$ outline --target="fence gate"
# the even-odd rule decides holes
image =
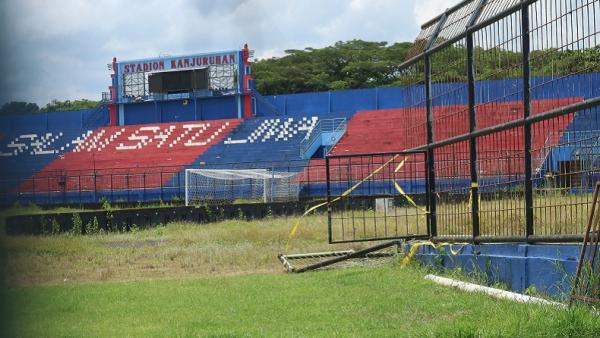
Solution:
[[[328,156],[326,160],[327,187],[328,223],[329,243],[336,243],[398,239],[421,238],[429,237],[430,227],[428,214],[430,197],[428,192],[427,157],[424,151]]]

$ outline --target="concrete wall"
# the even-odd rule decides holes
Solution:
[[[527,244],[491,244],[473,245],[452,245],[455,251],[461,249],[458,255],[452,255],[447,247],[436,250],[430,246],[421,246],[414,258],[429,266],[450,269],[461,268],[464,272],[474,273],[479,276],[487,278],[490,284],[498,282],[505,284],[513,291],[521,293],[533,287],[538,291],[548,295],[563,297],[570,292],[571,281],[574,277],[581,246],[573,244],[558,244],[554,245],[546,244],[533,245]]]
[[[176,122],[203,120],[213,120],[234,118],[238,118],[238,111],[237,96],[225,96],[221,97],[185,100],[188,104],[184,104],[184,100],[159,101],[151,102],[133,103],[123,105],[124,125],[155,123]]]
[[[424,101],[424,86],[406,86],[402,87],[392,87],[348,90],[265,96],[283,115],[303,114],[315,114],[327,112],[338,112],[408,107]],[[574,97],[582,97],[587,98],[600,96],[600,73],[590,73],[571,76],[560,79],[549,77],[535,77],[531,79],[532,91],[532,99],[540,99]],[[510,79],[482,81],[476,82],[476,103],[495,101],[514,101],[522,99],[522,94],[518,94],[522,89],[522,81],[518,78]],[[467,96],[466,83],[440,83],[432,85],[432,97],[434,105],[448,105],[467,104]]]

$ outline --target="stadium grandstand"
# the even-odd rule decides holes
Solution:
[[[103,198],[114,201],[155,201],[182,200],[185,193],[184,171],[191,168],[238,169],[266,169],[300,173],[301,197],[324,197],[325,168],[324,155],[345,155],[406,150],[427,144],[425,107],[410,106],[410,100],[422,93],[422,85],[298,94],[263,97],[254,90],[247,50],[230,53],[229,61],[239,58],[239,62],[223,65],[200,65],[175,61],[192,69],[207,69],[202,89],[188,88],[156,93],[151,90],[153,78],[162,72],[126,73],[123,69],[136,69],[132,62],[114,63],[113,84],[110,88],[110,100],[103,101],[96,109],[4,118],[1,148],[3,204],[11,204],[15,202],[44,204],[93,203]],[[559,168],[562,162],[573,160],[577,149],[557,149],[565,138],[600,129],[600,122],[596,114],[583,112],[562,118],[544,133],[534,135],[531,147],[545,153],[545,158],[536,158],[536,172],[542,175],[550,168]],[[533,115],[598,96],[600,88],[600,73],[587,73],[561,80],[562,87],[578,89],[565,91],[557,87],[553,93],[540,92],[532,97],[531,111]],[[488,101],[478,106],[478,126],[484,128],[520,118],[524,111],[520,101],[504,98],[505,81],[479,81],[477,88],[481,95],[495,95],[501,99]],[[438,103],[433,105],[433,126],[436,140],[443,140],[469,131],[467,102]],[[499,142],[489,139],[477,144],[481,156],[523,151],[523,133],[514,130]],[[522,164],[516,163],[507,170],[500,161],[482,161],[481,173],[488,176],[515,174],[523,170]],[[468,143],[464,142],[443,157],[469,156]],[[467,175],[469,170],[468,164],[448,171],[448,175]],[[226,67],[232,79],[217,78],[214,82],[210,74],[222,75]],[[217,57],[191,56],[178,59],[212,60]],[[132,76],[143,78],[139,84],[133,84]],[[152,64],[160,61],[145,60],[137,63]],[[199,75],[186,70],[188,77]],[[159,64],[170,65],[168,59]],[[548,80],[533,78],[534,82]],[[238,78],[247,80],[232,83]]]
[[[501,274],[521,293],[529,284],[527,277],[542,283],[564,281],[566,275],[556,271],[557,262],[544,246],[522,246],[534,243],[579,242],[598,237],[585,228],[588,213],[593,213],[599,194],[592,194],[600,178],[600,58],[598,1],[561,2],[541,0],[465,0],[423,25],[405,61],[397,67],[400,86],[265,96],[256,91],[249,48],[223,52],[120,61],[112,59],[109,90],[97,107],[87,110],[1,117],[0,129],[0,203],[53,205],[171,201],[187,205],[177,207],[182,220],[206,221],[219,210],[235,217],[253,208],[253,215],[269,215],[275,206],[284,215],[327,209],[328,243],[428,239],[432,242],[519,243],[511,246],[489,246],[466,249],[462,267],[487,269],[488,261],[477,260],[481,252],[494,264],[503,259]],[[143,215],[123,215],[124,230],[156,210]],[[574,258],[560,254],[568,274],[574,275]],[[438,262],[433,251],[420,250],[423,259]],[[38,220],[37,233],[42,233],[46,223]],[[452,259],[445,260],[446,266],[460,266]],[[536,260],[525,265],[523,258]],[[490,71],[485,65],[498,65]],[[568,252],[579,252],[575,245]]]

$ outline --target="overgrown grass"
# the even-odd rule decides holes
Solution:
[[[586,193],[537,192],[534,196],[534,234],[542,235],[580,234],[584,231],[589,211],[592,201],[592,194]],[[522,195],[516,195],[511,198],[506,196],[494,197],[489,194],[480,201],[480,233],[484,236],[525,236],[525,201]],[[437,229],[439,235],[470,235],[472,232],[471,201],[455,201],[441,200],[437,205]]]
[[[290,230],[297,218],[274,217],[256,221],[232,220],[209,224],[175,223],[146,230],[81,236],[71,236],[67,234],[48,236],[2,236],[0,242],[0,255],[4,256],[5,270],[2,277],[4,285],[17,286],[79,282],[87,282],[165,278],[184,278],[202,275],[265,273],[273,273],[283,271],[276,259],[277,255],[284,252]],[[304,218],[295,239],[291,243],[289,250],[293,252],[310,252],[336,249],[361,248],[369,244],[332,246],[327,244],[327,218],[321,214]]]
[[[521,304],[493,299],[481,294],[471,294],[439,286],[423,279],[421,271],[413,268],[401,269],[396,265],[380,268],[356,268],[318,272],[296,275],[257,275],[208,277],[190,280],[148,281],[132,283],[109,283],[10,289],[1,291],[5,311],[1,316],[6,322],[3,327],[7,336],[227,336],[347,336],[480,337],[493,336],[516,337],[596,337],[600,336],[600,319],[583,308],[564,310],[545,306]]]
[[[5,237],[0,238],[0,259],[3,269],[0,296],[2,300],[1,335],[6,336],[367,336],[548,336],[595,337],[600,335],[600,319],[584,308],[565,310],[495,300],[483,295],[466,293],[438,286],[423,279],[426,270],[416,267],[401,269],[397,263],[376,268],[362,267],[299,274],[284,274],[275,256],[284,251],[289,231],[297,218],[275,218],[256,221],[233,220],[210,224],[175,223],[153,229],[85,236],[68,235]],[[326,243],[327,216],[320,214],[302,219],[300,229],[290,248],[290,252],[306,252],[364,247],[372,244],[331,246]]]
[[[334,231],[334,238],[341,240],[388,237],[393,236],[408,236],[418,234],[427,235],[427,224],[423,205],[418,209],[412,206],[398,206],[389,208],[386,212],[376,210],[372,208],[365,208],[361,210],[335,210],[332,215],[332,227]],[[534,194],[534,231],[537,235],[583,234],[593,194],[584,193],[576,194],[554,192]],[[522,194],[511,198],[505,195],[493,196],[488,195],[480,201],[480,234],[484,236],[525,236],[525,202]],[[438,235],[447,236],[461,235],[468,236],[472,234],[472,226],[471,203],[465,194],[458,197],[450,197],[439,198],[436,211]]]

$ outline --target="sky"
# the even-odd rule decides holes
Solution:
[[[115,56],[119,60],[154,57],[165,54],[176,55],[238,49],[247,43],[259,59],[284,55],[286,49],[318,48],[353,39],[394,42],[413,41],[420,29],[420,25],[458,2],[459,0],[173,0],[164,1],[153,0],[0,0],[0,100],[0,104],[11,101],[35,102],[42,107],[53,99],[70,100],[85,98],[99,101],[102,91],[107,91],[111,76],[107,66]]]

